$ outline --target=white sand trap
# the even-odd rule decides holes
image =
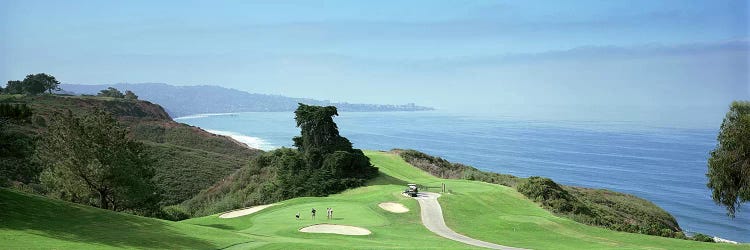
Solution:
[[[409,209],[402,204],[398,203],[390,202],[383,202],[385,203],[380,203],[378,206],[383,209],[390,212],[397,213],[405,213],[409,211]]]
[[[276,204],[272,204],[255,206],[243,209],[227,212],[223,214],[220,215],[219,218],[234,218],[247,215],[254,213],[271,206],[278,205],[278,203]]]
[[[319,224],[306,227],[299,230],[300,232],[311,233],[326,233],[346,235],[368,235],[372,232],[364,228],[359,227],[342,225],[326,224]]]

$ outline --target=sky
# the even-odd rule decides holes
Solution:
[[[648,113],[648,119],[659,119],[672,114],[720,121],[731,100],[750,100],[748,24],[748,1],[742,1],[334,1],[70,1],[2,0],[0,6],[0,81],[22,79],[26,74],[44,72],[54,75],[63,83],[88,84],[157,82],[178,85],[217,85],[251,92],[361,103],[400,104],[412,102],[455,112],[482,112],[498,114],[556,114],[562,118],[604,115],[638,117]]]

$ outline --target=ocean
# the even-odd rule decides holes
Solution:
[[[455,114],[432,111],[428,112],[393,112],[371,113],[342,112],[335,119],[342,135],[348,138],[357,149],[388,150],[395,148],[414,149],[452,161],[471,165],[483,170],[520,176],[544,176],[567,185],[607,189],[631,194],[650,200],[675,216],[681,227],[688,232],[698,232],[740,242],[750,242],[750,213],[741,209],[736,218],[730,219],[723,208],[715,204],[710,197],[710,191],[706,186],[706,161],[716,142],[718,127],[679,128],[661,125],[646,125],[642,122],[624,121],[573,121],[529,120],[500,116]],[[281,147],[292,147],[292,137],[299,134],[291,112],[252,112],[246,113],[212,114],[179,117],[177,121],[200,127],[218,134],[228,135],[253,147],[265,150]]]

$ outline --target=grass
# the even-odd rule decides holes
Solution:
[[[215,215],[187,220],[182,223],[208,226],[268,237],[269,242],[265,247],[278,249],[309,248],[329,249],[334,248],[404,248],[408,249],[421,248],[468,248],[468,246],[442,238],[431,233],[420,224],[419,207],[416,201],[399,195],[402,186],[390,185],[377,185],[354,189],[340,194],[320,198],[304,197],[284,201],[279,205],[270,207],[255,214],[231,219],[222,219]],[[365,236],[352,236],[321,234],[310,234],[297,232],[300,228],[321,223],[342,224],[367,228],[373,234]],[[390,213],[376,206],[382,202],[400,202],[411,210],[402,214]],[[328,207],[334,208],[334,220],[327,220],[323,212]],[[311,208],[316,208],[318,212],[317,218],[313,220],[310,215]],[[303,219],[298,221],[293,217],[298,211]]]
[[[113,248],[143,248],[182,249],[186,248],[215,249],[243,243],[257,241],[250,236],[213,228],[166,221],[119,213],[23,193],[6,189],[0,189],[0,249],[90,249]]]
[[[260,247],[266,249],[351,249],[355,248],[442,249],[467,249],[473,247],[437,236],[422,226],[417,201],[400,195],[405,183],[415,183],[430,187],[445,183],[449,192],[439,198],[448,226],[460,233],[477,239],[510,246],[538,249],[750,249],[747,244],[739,245],[707,243],[612,231],[581,224],[568,219],[554,216],[509,187],[467,180],[447,180],[434,177],[408,164],[395,154],[370,151],[365,153],[381,171],[381,175],[370,181],[370,185],[327,197],[306,197],[291,199],[253,214],[230,219],[219,219],[218,214],[176,222],[171,222],[116,213],[0,189],[0,249],[33,248],[215,248],[242,249]],[[353,236],[300,233],[299,228],[319,223],[331,223],[365,227],[374,233],[366,236]],[[400,202],[411,211],[401,214],[386,212],[376,205],[381,202]],[[328,207],[334,207],[335,219],[328,221],[321,213]],[[310,219],[310,210],[313,206],[320,212],[315,220]],[[299,211],[303,220],[296,220],[294,216]]]
[[[521,193],[528,192],[524,195],[535,201],[542,203],[542,207],[558,216],[565,217],[584,224],[620,231],[662,236],[684,239],[684,235],[681,231],[675,218],[666,211],[649,201],[635,196],[602,189],[595,189],[560,185],[547,178],[537,179],[520,178],[510,175],[482,171],[472,167],[458,163],[453,163],[438,157],[434,157],[415,150],[394,149],[389,152],[397,154],[411,165],[427,172],[434,176],[446,179],[454,179],[473,180],[513,187]],[[540,197],[541,193],[532,193],[531,190],[547,190],[547,197]]]
[[[467,236],[494,243],[511,246],[538,249],[739,249],[750,249],[747,244],[738,245],[707,243],[630,233],[618,232],[580,224],[569,219],[557,217],[532,202],[510,187],[473,181],[440,179],[414,172],[420,171],[408,164],[395,154],[371,151],[366,153],[373,163],[384,172],[394,172],[410,181],[429,186],[438,186],[443,182],[451,193],[443,195],[439,200],[443,209],[447,225],[454,230]]]

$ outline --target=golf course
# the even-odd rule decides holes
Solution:
[[[176,222],[142,217],[99,209],[22,193],[0,188],[0,249],[51,248],[83,249],[106,248],[176,248],[231,249],[261,248],[268,249],[325,249],[380,248],[423,249],[427,248],[460,249],[476,247],[442,237],[428,230],[422,223],[418,201],[400,194],[407,183],[416,183],[429,188],[420,191],[439,192],[442,184],[446,184],[446,190],[438,200],[442,209],[446,225],[455,232],[478,240],[510,247],[533,249],[750,249],[746,244],[738,245],[700,242],[612,231],[577,223],[571,220],[554,216],[509,187],[473,181],[439,179],[408,164],[397,155],[385,152],[365,151],[374,166],[379,167],[380,175],[365,186],[326,197],[304,197],[287,200],[238,217],[220,218],[223,213]],[[342,225],[363,228],[372,233],[364,235],[350,235],[300,232],[300,229],[317,224]],[[402,204],[409,211],[389,212],[378,205],[386,202]],[[335,212],[331,220],[322,213],[327,208],[333,208]],[[319,212],[314,220],[310,213],[312,207]],[[301,216],[299,220],[294,217],[298,212]]]

